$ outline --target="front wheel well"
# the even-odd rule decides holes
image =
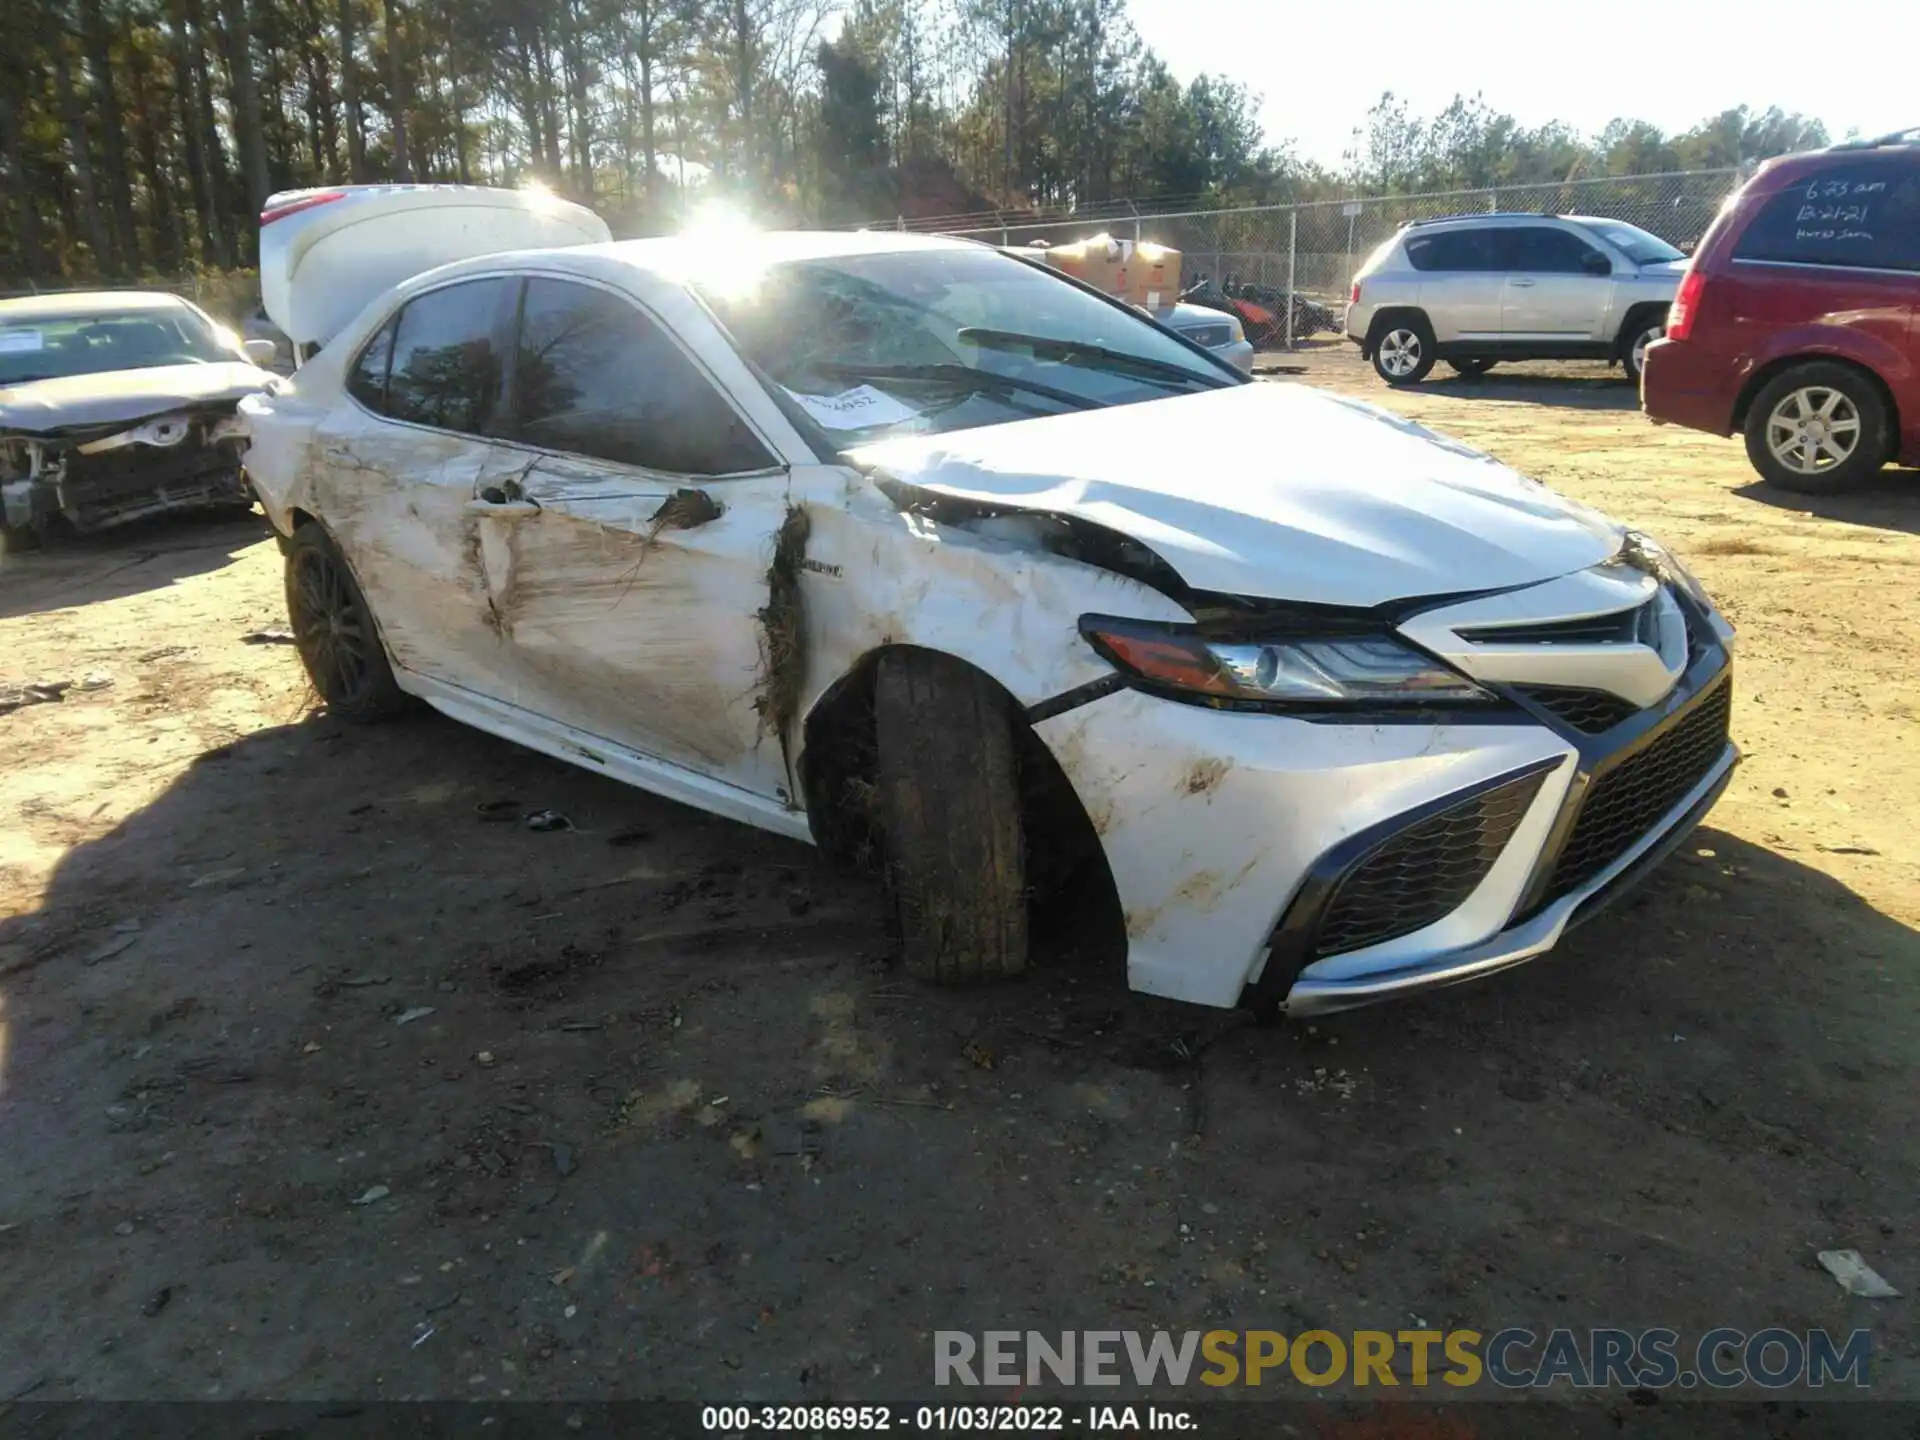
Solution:
[[[1856,372],[1875,388],[1886,408],[1889,454],[1886,458],[1892,460],[1904,432],[1902,420],[1894,394],[1883,378],[1870,367],[1848,358],[1834,355],[1800,353],[1779,358],[1758,369],[1747,380],[1734,406],[1730,432],[1737,435],[1745,431],[1752,404],[1761,391],[1778,376],[1802,364],[1829,364],[1841,366]]]
[[[1431,333],[1430,322],[1423,309],[1413,306],[1388,306],[1377,311],[1370,324],[1362,348],[1362,357],[1370,359],[1380,339],[1390,327],[1400,324],[1410,324],[1425,328]]]
[[[1670,308],[1670,302],[1648,302],[1642,301],[1631,306],[1624,317],[1614,339],[1614,356],[1616,360],[1624,358],[1627,354],[1633,339],[1642,326],[1657,318],[1663,325]]]
[[[1114,940],[1124,952],[1124,919],[1103,846],[1084,805],[1051,751],[1027,720],[1019,702],[987,675],[1003,698],[1014,739],[1028,866],[1030,925],[1033,935]],[[798,778],[815,841],[829,858],[865,872],[884,873],[886,857],[877,779],[876,679],[883,654],[921,647],[884,645],[863,655],[814,705],[805,719]]]

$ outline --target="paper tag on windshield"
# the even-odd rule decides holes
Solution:
[[[818,424],[829,430],[857,430],[900,423],[914,418],[920,413],[895,398],[868,385],[862,385],[833,396],[821,396],[787,391]]]
[[[0,354],[16,354],[40,352],[44,347],[43,333],[37,330],[19,330],[0,330]]]

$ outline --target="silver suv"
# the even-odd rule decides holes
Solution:
[[[1637,385],[1646,346],[1663,333],[1668,308],[1687,264],[1683,252],[1636,226],[1613,219],[1541,214],[1487,213],[1413,222],[1372,253],[1354,279],[1343,327],[1384,381],[1395,387],[1419,382],[1440,359],[1465,376],[1481,374],[1502,359],[1596,359],[1621,363]]]

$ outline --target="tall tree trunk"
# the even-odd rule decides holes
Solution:
[[[389,92],[393,138],[393,180],[409,184],[413,178],[407,131],[408,94],[407,89],[407,71],[402,58],[397,0],[382,0],[386,32]]]
[[[114,246],[107,219],[100,206],[92,164],[85,110],[74,87],[70,59],[63,39],[57,37],[53,46],[56,90],[64,118],[76,191],[95,267],[103,274],[116,275],[122,270],[120,258]]]
[[[355,0],[338,0],[337,9],[338,38],[341,58],[340,89],[346,129],[348,176],[352,183],[365,183],[369,177],[367,162],[365,128],[359,92],[356,47]]]
[[[18,80],[11,68],[0,76],[0,172],[5,178],[4,190],[13,201],[14,226],[20,263],[28,279],[37,281],[47,273],[36,191],[30,181],[16,102]]]
[[[569,118],[569,149],[574,197],[589,206],[593,203],[595,184],[592,169],[593,125],[589,98],[587,68],[579,28],[580,19],[576,6],[570,1],[563,7],[562,56],[566,106]]]
[[[256,212],[263,208],[270,189],[263,113],[254,71],[251,27],[248,12],[249,0],[223,0],[230,92],[233,100],[236,138],[249,205]]]
[[[224,254],[219,211],[205,156],[194,66],[191,59],[191,42],[182,0],[171,0],[170,13],[172,32],[170,38],[178,126],[188,173],[189,187],[197,225],[197,250],[202,261],[217,262]]]
[[[539,35],[535,55],[541,123],[546,148],[545,165],[548,176],[557,184],[563,173],[560,134],[561,128],[555,106],[556,95],[551,51],[543,30]]]
[[[148,214],[155,260],[168,273],[179,273],[183,260],[173,201],[172,180],[162,162],[161,126],[167,122],[166,113],[154,105],[142,66],[134,63],[128,70],[133,106],[135,137],[143,172],[147,180]]]
[[[638,0],[639,28],[635,36],[639,77],[638,91],[645,194],[651,199],[654,193],[657,156],[655,131],[654,76],[656,29],[658,17],[656,0]]]
[[[133,205],[133,190],[121,105],[115,93],[111,63],[111,36],[101,0],[80,0],[81,38],[91,76],[92,104],[99,121],[102,169],[98,179],[110,204],[116,243],[129,268],[138,268],[139,240]]]
[[[198,0],[183,0],[194,39],[189,61],[198,80],[195,90],[201,141],[208,181],[209,195],[219,225],[215,233],[218,264],[230,268],[237,264],[246,222],[237,219],[231,195],[231,178],[214,108],[210,51],[206,41],[206,26]]]

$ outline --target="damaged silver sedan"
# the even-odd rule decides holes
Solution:
[[[1257,383],[1094,290],[983,245],[907,234],[766,234],[610,243],[592,215],[548,198],[418,187],[277,196],[262,243],[269,310],[298,345],[323,347],[283,390],[244,401],[254,485],[287,550],[287,602],[303,661],[334,713],[377,720],[415,700],[516,742],[687,804],[884,865],[911,970],[939,981],[1011,976],[1029,963],[1031,918],[1062,871],[1087,877],[1137,990],[1192,1002],[1318,1013],[1478,977],[1541,953],[1656,864],[1711,807],[1730,775],[1731,630],[1685,567],[1657,543],[1402,418],[1303,386]]]
[[[261,390],[275,378],[256,364],[271,347],[256,352],[189,302],[169,294],[131,291],[64,293],[0,300],[0,537],[13,541],[96,532],[162,512],[246,507],[252,502],[243,470],[244,434],[235,414],[240,399]]]

